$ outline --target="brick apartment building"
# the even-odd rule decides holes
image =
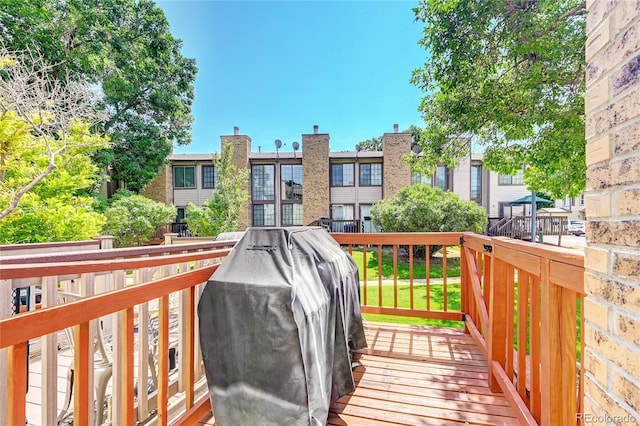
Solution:
[[[510,202],[529,193],[523,183],[521,174],[514,176],[499,175],[484,168],[481,154],[474,154],[462,160],[457,168],[452,170],[440,165],[432,176],[413,175],[401,157],[411,152],[411,134],[398,132],[398,126],[394,124],[394,132],[382,135],[383,151],[330,151],[330,134],[319,132],[318,126],[314,126],[312,134],[303,134],[298,149],[291,152],[263,152],[261,147],[254,153],[251,137],[241,134],[236,126],[233,135],[221,136],[221,147],[230,142],[233,147],[233,162],[236,167],[250,170],[250,178],[247,186],[250,196],[247,206],[239,220],[241,229],[253,226],[287,226],[306,225],[321,218],[342,219],[359,219],[363,221],[365,230],[370,231],[372,226],[367,220],[372,206],[375,202],[393,195],[401,188],[412,183],[423,182],[455,192],[464,199],[475,201],[487,210],[489,217],[499,217],[522,213],[522,206],[510,206]],[[178,222],[183,218],[188,202],[201,205],[210,198],[215,188],[217,175],[211,160],[213,154],[172,154],[163,172],[142,192],[145,196],[178,207]]]

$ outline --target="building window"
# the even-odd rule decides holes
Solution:
[[[354,186],[354,163],[345,163],[341,164],[331,164],[331,186],[337,187],[344,186]]]
[[[430,185],[432,184],[432,180],[431,178],[426,176],[421,173],[412,173],[411,176],[411,184],[419,184],[421,183]]]
[[[274,200],[275,197],[274,166],[275,165],[252,165],[252,199],[257,201]]]
[[[174,188],[195,188],[195,166],[174,166]]]
[[[302,200],[302,165],[298,164],[283,164],[281,167],[281,195],[283,200]]]
[[[355,225],[354,216],[354,205],[334,204],[330,206],[331,208],[331,218],[336,222],[332,222],[331,228],[331,232],[345,232],[345,225],[348,232],[355,232],[349,228],[351,228]]]
[[[580,206],[584,206],[585,204],[585,195],[583,194],[581,194],[579,198],[579,204]]]
[[[479,204],[483,203],[482,202],[482,165],[471,165],[471,178],[470,185],[471,183],[470,192],[470,199],[474,201]]]
[[[364,163],[359,166],[360,173],[359,174],[360,180],[359,182],[360,186],[382,186],[382,163]]]
[[[434,176],[434,180],[433,185],[434,187],[438,187],[445,191],[448,189],[448,169],[444,166],[437,166]]]
[[[178,207],[177,210],[177,215],[175,221],[175,222],[182,223],[185,218],[185,208],[183,207]]]
[[[445,166],[440,165],[436,167],[434,174],[430,177],[422,174],[423,173],[412,173],[411,178],[411,183],[414,184],[423,183],[429,185],[433,187],[439,187],[445,191],[450,189],[449,174],[449,169]]]
[[[296,226],[303,225],[303,205],[299,203],[288,203],[282,205],[282,226]]]
[[[253,226],[275,226],[275,209],[274,204],[253,204]]]
[[[522,185],[524,184],[523,177],[523,171],[521,170],[515,175],[499,175],[498,185]]]
[[[217,170],[214,166],[210,165],[202,165],[202,187],[209,189],[215,188],[217,185],[218,178],[217,174]]]

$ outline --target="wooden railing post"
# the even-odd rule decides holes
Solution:
[[[114,237],[109,235],[105,235],[107,236],[97,236],[92,239],[97,240],[100,242],[100,249],[110,249],[114,248]]]
[[[542,413],[541,414],[541,425],[562,424],[575,424],[577,407],[576,402],[576,378],[577,372],[575,351],[576,345],[576,333],[575,329],[576,313],[576,293],[551,282],[550,277],[550,260],[544,258],[541,269],[542,304],[541,333],[541,376],[540,380]]]
[[[504,370],[506,361],[506,337],[507,333],[506,328],[509,323],[507,316],[507,304],[508,296],[507,285],[509,269],[508,264],[500,259],[494,258],[493,267],[491,271],[489,323],[488,349],[489,385],[492,391],[497,392],[502,391],[494,375],[493,363],[496,362],[500,364]]]
[[[467,266],[467,262],[469,261],[464,245],[465,240],[463,235],[460,239],[460,308],[464,316],[470,315],[470,298],[471,294],[470,289],[470,277]],[[465,334],[470,332],[465,324]]]
[[[172,245],[173,243],[173,239],[177,237],[178,237],[179,234],[177,233],[168,233],[164,234],[164,245]]]

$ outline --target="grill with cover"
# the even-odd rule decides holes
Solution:
[[[294,228],[250,228],[208,282],[199,302],[200,339],[207,380],[216,424],[224,425],[326,425],[330,402],[354,390],[350,351],[366,346],[360,310],[358,270],[354,262],[323,228],[298,227]]]

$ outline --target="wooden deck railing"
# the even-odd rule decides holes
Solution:
[[[579,368],[584,346],[583,329],[584,319],[581,308],[584,296],[584,255],[580,252],[504,238],[488,238],[466,233],[463,251],[465,293],[469,296],[465,306],[467,327],[486,353],[489,364],[489,378],[492,391],[502,391],[516,409],[522,424],[578,424],[582,407],[584,369]]]
[[[517,411],[521,424],[578,424],[582,398],[583,369],[579,368],[583,346],[582,326],[584,321],[580,307],[584,296],[584,255],[579,252],[546,245],[529,243],[506,238],[492,238],[469,233],[429,233],[425,234],[334,234],[334,238],[349,251],[361,250],[365,266],[374,256],[379,269],[374,282],[379,295],[371,301],[369,288],[371,281],[363,267],[361,303],[363,313],[371,313],[464,321],[465,328],[476,340],[488,359],[490,387],[497,392],[503,392]],[[442,246],[443,278],[437,282],[443,292],[437,296],[443,299],[443,308],[435,309],[428,304],[434,296],[430,278],[421,279],[418,293],[414,276],[416,263],[413,257],[413,246]],[[398,306],[399,285],[398,271],[402,262],[406,263],[408,275],[409,306]],[[447,266],[450,262],[447,247],[460,246],[460,277],[452,277]],[[391,281],[383,278],[382,264],[383,252],[391,253],[393,268]],[[459,284],[460,308],[452,307],[446,297],[453,297]],[[393,302],[382,303],[384,291],[393,291]],[[406,260],[397,254],[406,246]],[[417,298],[426,300],[426,306],[417,306]],[[429,270],[428,256],[425,267]]]
[[[190,244],[15,257],[1,258],[0,299],[3,310],[0,314],[0,383],[7,384],[0,387],[0,402],[6,409],[0,410],[0,424],[24,424],[27,388],[28,342],[37,342],[41,346],[42,384],[37,384],[42,390],[42,419],[31,419],[40,424],[56,424],[59,408],[57,388],[58,332],[67,329],[73,330],[74,339],[73,386],[73,424],[86,425],[94,424],[94,382],[98,380],[94,375],[94,356],[95,322],[101,320],[112,337],[111,381],[113,390],[111,412],[114,424],[134,424],[135,420],[146,420],[157,407],[158,424],[167,424],[170,417],[194,415],[196,420],[202,417],[197,407],[208,401],[200,359],[195,309],[201,286],[219,266],[220,259],[227,255],[234,241]],[[9,317],[8,295],[15,288],[38,285],[42,288],[41,309]],[[179,362],[176,378],[169,375],[169,316],[173,322],[177,322]],[[151,327],[154,309],[157,313],[157,365],[150,366],[150,349],[153,345],[147,332]],[[157,372],[157,391],[150,394],[144,392],[152,371]],[[170,413],[169,396],[178,394],[183,406]],[[60,296],[69,293],[79,296],[79,300],[59,305]],[[137,395],[133,396],[135,383],[139,384]],[[170,313],[170,296],[175,305]]]
[[[358,256],[364,266],[360,278],[362,282],[361,302],[363,313],[447,320],[462,321],[463,313],[457,300],[460,295],[460,277],[450,277],[448,247],[459,245],[462,233],[384,233],[356,234],[345,233],[333,235],[337,242],[344,246],[353,255],[355,250],[361,252]],[[434,259],[429,257],[430,247],[441,247],[438,261],[442,268],[442,277],[435,279],[430,277],[431,263]],[[369,276],[366,266],[373,260],[377,267],[375,277]],[[392,270],[383,270],[384,257],[391,257]],[[408,294],[408,299],[403,304],[399,297],[399,289]],[[417,277],[415,272],[418,262],[426,272]],[[403,276],[399,276],[399,270],[404,263]],[[421,253],[421,260],[416,259],[415,252]]]
[[[76,336],[74,374],[74,418],[77,424],[92,424],[94,414],[92,362],[93,321],[113,316],[113,423],[133,424],[134,419],[147,419],[156,406],[159,424],[195,422],[210,408],[199,357],[195,306],[201,284],[206,281],[229,250],[225,242],[162,246],[21,258],[1,258],[0,307],[6,300],[5,293],[15,287],[42,285],[42,309],[10,317],[0,311],[0,383],[7,383],[7,389],[0,385],[0,401],[8,409],[0,412],[0,424],[19,424],[24,417],[25,395],[26,341],[39,338],[42,343],[43,377],[43,424],[55,424],[57,331],[72,328]],[[490,387],[507,395],[523,424],[576,424],[582,396],[582,369],[578,368],[581,350],[583,317],[577,314],[583,298],[583,254],[543,245],[467,233],[331,234],[361,265],[361,300],[363,313],[457,321],[474,337],[488,358]],[[134,382],[146,383],[149,367],[145,361],[150,345],[147,333],[134,333],[134,323],[139,330],[147,330],[153,301],[158,299],[158,393],[133,395]],[[177,382],[168,372],[170,296],[179,299],[178,313],[180,363]],[[73,291],[83,296],[79,301],[57,305],[57,291]],[[173,391],[182,398],[178,410],[171,410],[168,402]],[[431,248],[438,249],[435,257],[428,256]],[[428,253],[418,259],[416,253]]]

